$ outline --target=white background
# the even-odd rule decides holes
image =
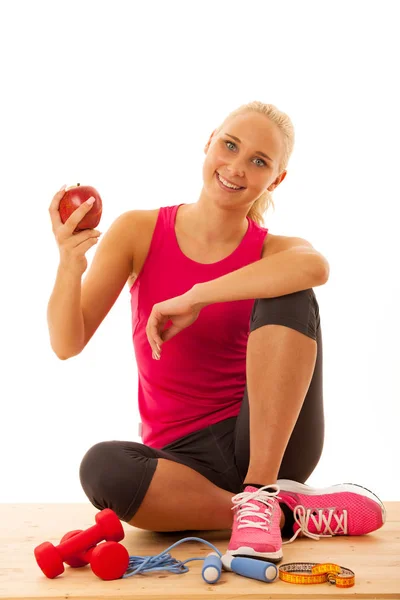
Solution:
[[[1,459],[0,502],[88,502],[77,476],[82,455],[96,442],[114,439],[141,441],[138,435],[137,372],[131,337],[130,297],[127,285],[82,355],[61,362],[51,350],[46,313],[55,278],[59,255],[47,210],[52,198],[63,184],[93,185],[101,195],[104,207],[99,229],[104,232],[123,211],[196,202],[202,187],[203,148],[212,130],[235,108],[254,99],[273,104],[289,115],[295,125],[296,141],[286,179],[273,195],[277,210],[265,214],[265,226],[274,234],[304,237],[326,256],[330,264],[330,281],[315,290],[320,307],[323,341],[326,435],[323,456],[308,482],[316,487],[351,481],[373,490],[384,500],[400,500],[399,466],[399,256],[398,243],[399,163],[398,22],[395,18],[397,2],[250,2],[87,2],[2,2],[0,6],[1,95],[0,99],[1,221]],[[87,253],[90,266],[96,248]]]

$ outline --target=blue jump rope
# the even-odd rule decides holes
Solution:
[[[278,569],[275,564],[266,561],[253,558],[234,556],[227,554],[223,555],[213,544],[201,538],[193,537],[186,537],[173,544],[163,552],[155,556],[130,556],[128,569],[122,577],[123,579],[139,573],[155,571],[168,571],[174,573],[183,574],[190,570],[184,565],[190,561],[203,560],[202,577],[205,582],[209,584],[216,584],[220,578],[222,568],[227,571],[231,571],[246,577],[259,580],[264,582],[271,583],[278,577]],[[213,548],[215,552],[212,552],[205,557],[190,558],[182,562],[176,559],[172,558],[168,551],[180,544],[190,540],[199,541]]]

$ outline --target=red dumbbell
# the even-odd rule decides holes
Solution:
[[[75,568],[86,566],[91,560],[85,560],[84,554],[92,548],[97,547],[94,545],[82,552],[64,559],[63,562],[72,567]],[[68,539],[83,531],[84,530],[74,530],[65,534],[60,541],[60,544],[64,543]]]
[[[129,553],[125,547],[117,542],[113,541],[107,541],[99,544],[78,555],[64,561],[73,568],[85,566],[89,563],[94,574],[104,580],[112,580],[121,578],[123,574],[127,571],[129,564]],[[60,544],[68,539],[80,533],[81,529],[69,532],[62,537]]]
[[[82,531],[56,546],[49,542],[45,542],[41,544],[34,549],[34,554],[37,562],[42,571],[49,578],[54,578],[64,572],[64,567],[63,562],[91,548],[103,540],[118,542],[124,538],[124,530],[116,514],[110,509],[105,509],[95,515],[96,524],[88,529]]]

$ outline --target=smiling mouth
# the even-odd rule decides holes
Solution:
[[[236,186],[236,188],[232,188],[225,185],[221,178],[220,174],[217,171],[217,177],[221,184],[227,189],[229,189],[233,191],[239,191],[243,189],[246,189],[242,186]],[[231,185],[236,185],[229,181],[224,178],[225,181],[228,181],[228,183],[231,183]]]

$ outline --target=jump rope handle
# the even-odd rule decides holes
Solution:
[[[275,581],[278,575],[278,569],[275,564],[262,560],[258,560],[253,558],[237,557],[229,555],[225,555],[220,558],[217,553],[211,552],[205,559],[203,563],[202,574],[203,580],[207,583],[211,584],[215,583],[220,579],[222,566],[228,571],[232,571],[242,576],[258,580],[269,583]]]
[[[221,559],[217,553],[211,551],[203,561],[202,575],[203,579],[206,583],[212,584],[215,583],[219,580],[221,575],[222,563]]]
[[[237,557],[226,554],[222,556],[222,563],[225,569],[246,577],[259,580],[264,582],[271,583],[278,577],[278,569],[275,564],[262,560],[258,560],[253,558]]]

